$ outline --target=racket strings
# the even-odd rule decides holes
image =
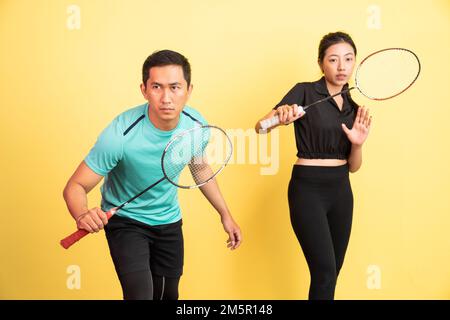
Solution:
[[[375,53],[366,58],[359,66],[355,78],[358,89],[366,96],[372,99],[379,100],[387,99],[395,96],[401,93],[411,86],[417,78],[420,72],[420,63],[416,55],[410,50],[399,48],[390,48]]]
[[[187,131],[176,138],[172,142],[166,149],[163,157],[162,164],[163,170],[166,177],[170,182],[178,186],[187,188],[201,185],[212,179],[226,164],[231,156],[232,148],[231,142],[224,132],[220,129],[215,127],[204,126]]]

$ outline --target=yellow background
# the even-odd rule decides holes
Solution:
[[[351,34],[357,46],[360,59],[374,50],[392,46],[411,48],[421,59],[423,69],[418,81],[405,95],[383,102],[370,102],[353,93],[354,98],[370,107],[375,122],[365,146],[363,168],[351,177],[355,200],[353,229],[345,261],[336,290],[336,299],[450,299],[450,153],[449,149],[450,5],[448,0],[421,1],[361,0],[343,1],[248,1],[226,0],[198,1],[0,0],[0,136],[1,142],[0,299],[121,299],[121,292],[103,233],[90,236],[67,251],[59,246],[58,241],[76,228],[63,202],[62,191],[68,178],[96,140],[97,135],[117,114],[144,101],[139,90],[142,62],[155,50],[169,48],[185,54],[192,63],[194,91],[189,103],[196,108],[212,123],[228,129],[250,129],[296,82],[317,80],[320,76],[316,62],[318,42],[328,32],[342,30]],[[301,250],[290,225],[287,200],[287,186],[296,152],[292,128],[281,128],[280,133],[280,169],[276,175],[261,176],[259,164],[231,164],[219,178],[222,191],[235,218],[241,226],[245,239],[240,250],[229,252],[225,245],[226,237],[217,214],[198,191],[180,191],[185,237],[185,273],[180,282],[180,299],[305,299],[308,293],[309,273]],[[81,9],[81,29],[67,29],[68,7],[73,3]],[[66,284],[69,265],[78,265],[81,271],[81,289],[69,289]],[[367,22],[374,17],[369,5],[377,5],[380,10],[381,29],[370,29]],[[371,264],[380,269],[378,290],[369,286]],[[89,194],[90,206],[99,205],[100,195],[97,187]]]

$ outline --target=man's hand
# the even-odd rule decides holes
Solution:
[[[108,223],[108,219],[106,213],[99,208],[96,207],[89,210],[85,213],[79,216],[76,220],[78,229],[83,229],[91,233],[98,232]]]
[[[225,218],[222,219],[222,223],[225,231],[226,232],[228,233],[229,237],[227,241],[227,247],[233,250],[238,248],[242,242],[242,236],[241,231],[239,227],[233,219],[232,219],[230,215],[229,217]]]

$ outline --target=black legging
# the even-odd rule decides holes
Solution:
[[[178,300],[178,286],[180,277],[174,278],[170,278],[152,275],[150,271],[138,271],[119,276],[122,288],[124,300]]]
[[[294,165],[288,191],[288,196],[290,211],[291,223],[307,261],[311,277],[309,299],[333,299],[338,275],[343,263],[351,230],[353,207],[353,196],[349,178],[348,165],[333,167]]]

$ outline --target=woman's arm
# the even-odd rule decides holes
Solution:
[[[359,107],[357,114],[351,130],[347,128],[345,124],[342,124],[342,127],[352,145],[350,154],[348,160],[349,167],[349,171],[353,173],[359,170],[362,164],[362,147],[364,143],[368,136],[372,120],[372,118],[369,114],[369,110],[364,107]]]
[[[353,145],[352,143],[351,152],[349,158],[348,157],[349,171],[352,173],[358,171],[362,164],[362,145]]]

